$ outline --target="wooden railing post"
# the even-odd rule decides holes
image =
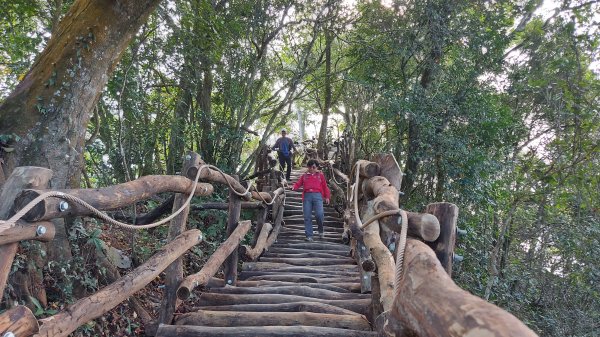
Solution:
[[[440,226],[440,234],[436,241],[428,244],[435,252],[443,267],[450,277],[452,274],[452,270],[454,250],[456,237],[456,226],[458,214],[458,207],[452,203],[442,202],[427,205],[425,212],[432,214],[439,220]]]
[[[181,256],[169,265],[165,271],[165,295],[163,299],[159,316],[159,323],[165,323],[170,324],[173,318],[173,314],[177,306],[178,300],[176,293],[179,286],[183,279],[183,262]],[[186,225],[189,212],[189,205],[183,211],[170,222],[168,238],[169,242],[173,240],[179,235],[184,232]],[[187,177],[187,173],[190,168],[199,166],[201,162],[200,156],[196,153],[189,151],[185,158],[181,174]],[[188,196],[182,193],[177,193],[173,203],[173,211],[178,210],[185,202]]]
[[[241,198],[230,189],[229,196],[228,221],[227,224],[227,237],[229,237],[237,227],[239,222],[241,209]],[[223,265],[223,270],[226,284],[233,285],[237,282],[237,267],[239,256],[237,249],[228,256]],[[234,174],[234,180],[239,181],[239,177]]]

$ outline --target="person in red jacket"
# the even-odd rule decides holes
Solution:
[[[318,160],[312,159],[307,162],[308,171],[301,176],[297,182],[293,185],[292,189],[297,190],[303,186],[302,201],[303,199],[303,212],[306,240],[313,241],[312,212],[314,209],[318,228],[319,237],[322,239],[324,236],[324,227],[323,229],[324,218],[323,201],[329,205],[331,193],[327,185],[326,179],[323,173],[318,170]]]

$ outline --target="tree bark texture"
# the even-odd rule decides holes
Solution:
[[[201,241],[202,233],[198,230],[189,230],[166,245],[158,251],[145,263],[117,281],[99,291],[93,295],[82,299],[71,305],[65,310],[55,315],[42,320],[43,324],[37,336],[49,337],[54,336],[67,336],[83,324],[104,314],[145,286],[153,280],[172,262]]]
[[[37,167],[17,167],[9,177],[3,186],[0,196],[0,220],[6,220],[15,213],[12,209],[14,199],[23,189],[30,188],[45,188],[51,179],[53,172],[49,169]],[[2,298],[13,260],[18,248],[18,243],[16,242],[0,246],[0,301]]]
[[[198,273],[188,276],[182,281],[177,290],[177,295],[179,299],[183,300],[188,298],[192,290],[196,288],[205,286],[208,282],[216,273],[227,257],[234,253],[238,253],[236,249],[241,241],[249,230],[251,226],[251,222],[247,220],[241,222],[230,236],[219,247],[210,257]]]
[[[0,332],[3,336],[7,336],[10,331],[15,337],[30,336],[38,332],[39,328],[37,320],[31,310],[23,305],[19,305],[0,314]]]
[[[401,297],[394,302],[391,319],[397,320],[420,336],[458,337],[467,336],[512,337],[533,337],[537,335],[514,316],[503,310],[457,287],[442,266],[433,251],[426,245],[418,240],[408,239],[406,249],[403,277],[399,285]]]
[[[78,184],[78,180],[85,133],[90,114],[117,63],[139,28],[158,4],[159,0],[123,1],[95,0],[76,0],[62,20],[45,48],[24,78],[0,107],[0,134],[16,134],[22,138],[15,145],[15,156],[11,159],[19,165],[34,165],[51,168],[54,172],[51,185],[58,189],[67,187],[69,183]]]

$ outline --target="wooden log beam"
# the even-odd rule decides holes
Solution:
[[[183,259],[179,257],[168,266],[165,271],[165,294],[162,300],[158,320],[159,324],[163,323],[170,324],[173,318],[173,315],[178,305],[177,289],[183,278]],[[183,211],[170,221],[168,237],[168,242],[173,240],[185,231],[190,206],[188,204]],[[200,165],[201,159],[199,154],[192,152],[188,152],[185,158],[181,172],[185,172],[191,168]],[[173,204],[173,212],[185,205],[186,200],[188,199],[189,195],[181,193],[176,193]]]
[[[51,179],[53,172],[49,169],[37,167],[17,167],[8,178],[3,186],[0,196],[0,220],[6,220],[15,213],[11,209],[16,196],[24,189],[29,188],[45,188]],[[18,248],[18,243],[15,242],[0,246],[0,281],[0,300],[2,299],[8,278],[11,266]]]
[[[30,223],[23,221],[18,221],[15,226],[0,232],[0,246],[25,240],[34,240],[44,242],[51,241],[55,235],[55,228],[53,223],[48,221]]]
[[[459,288],[451,279],[440,263],[435,254],[426,244],[414,239],[408,239],[406,249],[403,277],[399,285],[401,297],[394,302],[391,317],[412,330],[419,336],[435,336],[444,337],[463,336],[532,337],[537,336],[533,331],[511,314]]]
[[[247,188],[240,183],[237,179],[227,174],[219,172],[211,168],[204,168],[200,174],[200,179],[212,182],[215,182],[228,185],[232,187],[236,192],[240,193],[244,193]],[[246,192],[242,198],[247,201],[253,199],[261,201],[271,202],[272,198],[270,194],[265,192],[250,191],[252,192]],[[196,175],[199,167],[192,167],[186,171],[186,176],[192,180]]]
[[[240,246],[240,254],[244,261],[253,261],[257,260],[260,255],[265,251],[267,242],[268,236],[271,231],[273,227],[270,223],[263,224],[255,246],[254,248],[247,245]]]
[[[258,241],[263,227],[266,222],[267,217],[271,208],[266,205],[264,205],[257,213],[255,223],[256,223],[250,247],[256,247]],[[243,256],[243,253],[239,255]],[[271,228],[272,230],[272,225]]]
[[[354,315],[361,316],[361,315],[353,311],[328,304],[309,301],[301,301],[295,302],[269,304],[240,304],[216,306],[198,306],[191,309],[195,311],[200,310],[223,311],[266,312],[305,312],[324,313],[344,315]]]
[[[278,237],[280,231],[282,227],[283,219],[284,208],[283,204],[283,200],[285,200],[285,195],[279,195],[275,200],[273,206],[273,210],[272,208],[273,213],[274,223],[273,228],[265,244],[265,248],[268,250],[276,241]]]
[[[189,249],[200,242],[203,234],[198,230],[190,230],[185,232],[159,250],[146,262],[114,283],[102,289],[93,295],[79,300],[58,314],[41,320],[43,324],[37,336],[50,337],[67,336],[83,324],[104,314],[129,297],[155,279],[165,268]]]
[[[12,332],[12,336],[19,337],[24,336],[22,337],[30,336],[38,332],[39,328],[37,320],[31,310],[23,305],[19,305],[0,314],[0,333],[4,336],[9,336]]]
[[[249,230],[251,226],[251,221],[245,220],[240,223],[235,230],[219,247],[210,257],[199,272],[189,276],[184,279],[179,286],[177,290],[177,297],[182,300],[187,299],[194,288],[205,286],[208,282],[216,273],[224,261],[231,253],[235,251],[243,237]]]
[[[381,153],[373,155],[372,161],[376,162],[380,167],[380,175],[384,177],[395,187],[397,191],[400,191],[403,177],[403,174],[399,165],[396,159],[393,154],[389,153]]]
[[[380,300],[385,312],[391,309],[393,303],[394,291],[393,293],[394,285],[395,263],[393,256],[389,250],[381,240],[378,221],[377,221],[364,229],[364,240],[365,244],[369,249],[374,260],[377,266],[377,275],[380,287]],[[365,213],[365,218],[371,218],[373,215],[373,201],[368,202],[367,210]]]
[[[211,327],[189,326],[176,326],[160,325],[158,332],[157,337],[169,337],[173,336],[182,337],[195,337],[200,336],[223,337],[254,337],[258,336],[265,337],[304,337],[308,336],[317,337],[337,337],[341,336],[350,337],[354,337],[377,336],[377,332],[320,327],[304,326],[282,326],[260,327]]]
[[[202,310],[197,312],[182,314],[175,322],[176,325],[183,325],[206,326],[219,327],[268,326],[311,326],[335,328],[367,331],[371,331],[370,325],[366,318],[358,315],[345,315],[305,312],[270,312],[264,313],[236,311],[212,311]]]
[[[203,293],[200,297],[200,302],[204,305],[223,305],[246,304],[271,304],[306,301],[312,301],[331,305],[350,310],[363,315],[367,315],[367,309],[371,301],[370,298],[358,299],[328,300],[325,299],[309,298],[303,296],[274,294],[269,296],[266,296],[262,294],[221,294]]]
[[[385,177],[377,176],[365,181],[363,185],[363,193],[370,198],[374,198],[373,201],[374,214],[376,215],[387,211],[398,210],[399,206],[398,192]],[[439,237],[440,231],[440,223],[436,217],[430,214],[422,213],[407,212],[408,218],[408,235],[418,237],[430,242],[434,241]],[[386,217],[381,218],[379,222],[391,230],[399,233],[401,229],[400,215],[391,215]]]
[[[433,214],[439,221],[441,231],[439,237],[429,245],[434,250],[446,272],[451,276],[456,235],[456,226],[458,214],[458,208],[456,205],[449,203],[441,202],[427,205],[425,212]]]
[[[138,201],[147,199],[153,195],[164,192],[188,193],[192,187],[194,181],[182,176],[171,176],[152,175],[142,177],[132,181],[99,189],[69,189],[53,190],[74,196],[83,200],[98,210],[108,210],[120,208],[130,205]],[[93,214],[90,210],[76,203],[68,202],[68,209],[61,210],[60,204],[65,201],[57,197],[50,197],[39,203],[22,218],[30,222],[48,220],[55,218],[63,218],[69,216],[83,216]],[[15,209],[19,210],[38,196],[51,190],[29,189],[20,194],[15,201]],[[194,195],[205,196],[212,194],[213,186],[206,183],[198,183]]]
[[[359,173],[360,177],[365,178],[371,178],[380,174],[380,168],[377,163],[365,160],[358,160],[355,165],[359,165]]]

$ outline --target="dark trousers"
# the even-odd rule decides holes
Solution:
[[[286,174],[285,176],[288,181],[290,180],[291,170],[292,166],[291,159],[291,155],[287,157],[286,158],[283,154],[279,153],[278,156],[280,166],[280,170],[283,172],[285,168],[286,170]],[[287,163],[287,168],[286,166]]]

